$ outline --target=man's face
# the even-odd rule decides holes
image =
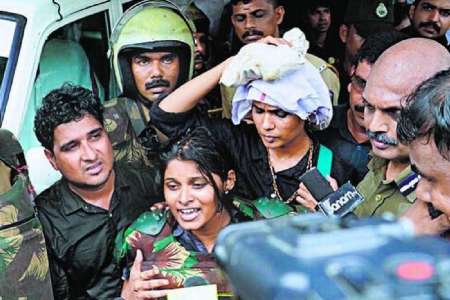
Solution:
[[[362,36],[359,35],[355,26],[353,25],[348,25],[342,24],[339,30],[339,35],[341,40],[345,45],[345,53],[344,55],[345,63],[350,67],[356,56],[357,52],[361,47],[365,40]],[[346,71],[349,76],[351,75],[351,70],[347,69]]]
[[[252,115],[253,121],[260,137],[264,145],[269,149],[283,148],[294,144],[304,137],[305,133],[304,126],[304,121],[297,116],[286,112],[276,107],[257,101],[253,101]]]
[[[308,13],[307,18],[307,22],[313,31],[320,33],[328,31],[330,27],[331,23],[331,13],[329,8],[327,7],[316,7],[316,8]]]
[[[438,150],[434,140],[434,138],[419,138],[411,143],[410,148],[410,157],[413,168],[421,177],[421,179],[416,189],[417,198],[426,202],[432,203],[435,208],[441,211],[450,218],[450,162],[442,157]]]
[[[148,100],[152,102],[158,99],[162,95],[166,95],[172,92],[176,86],[180,71],[180,62],[177,54],[170,52],[143,52],[132,57],[131,62],[131,68],[136,87],[140,94]]]
[[[73,186],[84,189],[96,189],[102,187],[108,180],[112,180],[113,160],[112,146],[108,137],[102,125],[91,114],[86,114],[84,117],[77,121],[61,124],[54,129],[54,140],[53,153],[45,149],[45,154],[54,168],[60,171],[64,178]]]
[[[207,54],[207,40],[208,38],[206,33],[202,32],[196,32],[192,35],[194,35],[195,47],[194,68],[197,72],[204,70],[206,68],[205,64],[208,59]]]
[[[370,75],[363,93],[363,99],[365,107],[364,112],[364,123],[368,133],[374,155],[387,160],[408,160],[409,148],[405,145],[399,143],[396,134],[398,120],[401,108],[401,101],[406,95],[402,92],[405,89],[394,86],[384,77],[380,73],[375,76]]]
[[[418,4],[411,7],[410,14],[410,18],[415,29],[418,31],[421,36],[432,39],[444,36],[447,31],[450,27],[450,0],[417,0]]]
[[[365,60],[363,62],[358,62],[356,67],[351,78],[351,81],[348,86],[349,96],[349,101],[350,107],[352,114],[358,125],[364,127],[364,104],[362,95],[371,69],[371,65]]]
[[[232,14],[231,19],[236,35],[242,43],[246,44],[254,42],[266,36],[270,36],[279,37],[279,31],[278,26],[283,21],[284,13],[284,8],[281,6],[275,7],[269,2],[265,0],[253,0],[245,5],[244,2],[239,2],[235,5],[232,6]]]

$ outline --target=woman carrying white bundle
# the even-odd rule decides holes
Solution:
[[[289,48],[289,43],[285,40],[268,37],[261,40],[261,44],[253,44],[243,47],[239,54],[182,86],[152,108],[151,117],[153,124],[167,136],[175,138],[191,127],[206,126],[211,132],[216,142],[228,152],[237,173],[237,195],[247,199],[254,199],[265,197],[269,201],[285,202],[295,209],[304,201],[297,191],[302,188],[298,178],[308,170],[316,166],[323,175],[333,177],[341,184],[347,181],[353,174],[353,169],[345,164],[328,149],[318,143],[314,136],[313,130],[320,130],[328,126],[332,116],[332,109],[328,90],[319,73],[305,58],[297,48]],[[234,125],[228,120],[211,120],[196,114],[193,108],[221,79],[222,73],[226,74],[222,81],[238,86],[232,105],[232,120]],[[278,66],[272,62],[284,53],[282,64]],[[251,122],[240,122],[245,118],[250,118]],[[288,55],[293,59],[285,59]]]

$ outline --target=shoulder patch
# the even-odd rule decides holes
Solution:
[[[108,119],[104,119],[104,125],[107,132],[111,132],[115,130],[116,128],[117,130],[117,124],[114,120],[107,118]]]
[[[154,236],[160,233],[167,221],[167,217],[168,211],[151,211],[149,212],[145,212],[140,215],[137,220],[134,221],[130,228],[137,231],[150,235]]]

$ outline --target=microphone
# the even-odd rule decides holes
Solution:
[[[328,216],[332,216],[343,217],[351,213],[358,205],[364,201],[363,197],[350,182],[348,182],[340,187],[338,190],[334,191],[324,176],[322,176],[316,168],[312,168],[300,177],[299,180],[305,185],[312,195],[318,202],[316,209],[317,210]]]

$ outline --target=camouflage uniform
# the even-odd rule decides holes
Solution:
[[[119,20],[110,38],[110,56],[117,85],[119,89],[119,93],[125,97],[116,98],[105,102],[104,124],[113,145],[115,161],[125,161],[130,162],[137,161],[152,166],[158,159],[158,153],[162,143],[167,139],[153,127],[146,128],[149,118],[147,112],[148,108],[143,105],[153,100],[144,98],[136,86],[130,63],[131,58],[137,53],[152,52],[172,52],[177,54],[179,58],[179,72],[176,87],[192,78],[194,57],[194,44],[193,33],[195,29],[193,23],[184,16],[178,7],[171,2],[161,1],[142,1],[128,9]]]
[[[49,270],[48,258],[41,226],[35,215],[33,207],[34,192],[28,178],[22,148],[12,134],[6,130],[0,129],[0,231],[0,299],[53,299]]]
[[[138,102],[128,98],[122,97],[113,99],[105,103],[104,108],[104,125],[113,146],[114,155],[115,161],[142,162],[148,166],[153,166],[158,159],[158,153],[163,141],[167,140],[162,134],[158,135],[156,130],[152,127],[146,127],[148,122],[144,119],[142,110],[139,106]]]

